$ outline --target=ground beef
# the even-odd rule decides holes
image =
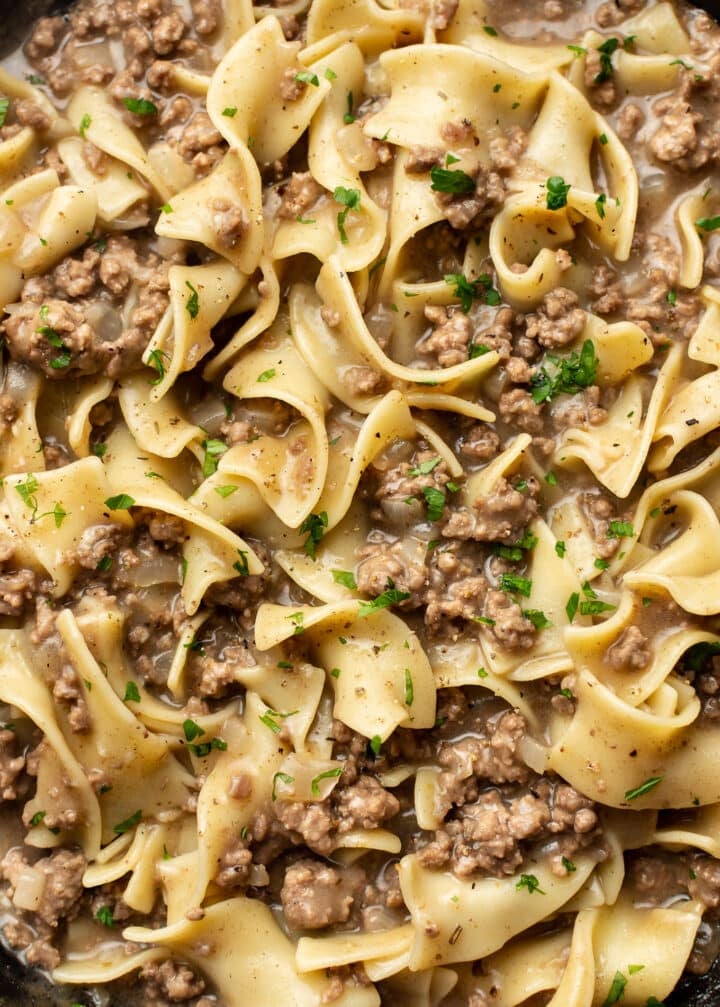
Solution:
[[[503,591],[491,591],[487,594],[485,609],[485,616],[492,621],[489,630],[493,637],[503,646],[512,650],[525,650],[531,648],[535,643],[536,628],[532,622],[524,616],[520,605],[512,600],[510,596]]]
[[[395,816],[400,808],[397,798],[387,790],[372,776],[361,776],[356,782],[348,786],[337,786],[325,801],[303,803],[278,800],[274,806],[275,815],[293,844],[304,844],[317,853],[327,855],[335,849],[337,836],[359,828],[371,830],[377,828],[386,820]]]
[[[75,553],[75,559],[84,569],[96,570],[101,563],[109,557],[113,557],[117,551],[125,533],[121,526],[113,524],[105,524],[103,525],[92,525],[84,529],[80,537]]]
[[[280,96],[286,101],[294,101],[298,100],[305,90],[306,86],[305,82],[296,78],[302,68],[298,67],[297,69],[290,67],[285,70],[279,87]]]
[[[633,102],[629,102],[623,106],[618,115],[617,122],[617,131],[620,138],[624,141],[630,141],[636,138],[638,133],[645,121],[645,113],[641,107]]]
[[[479,874],[498,876],[514,874],[521,866],[529,849],[552,837],[555,841],[548,851],[554,873],[566,876],[567,870],[562,858],[598,839],[598,820],[593,803],[567,784],[537,778],[534,784],[505,792],[496,789],[484,790],[475,801],[461,805],[435,834],[434,840],[420,850],[418,857],[423,865],[432,868],[443,868],[449,865],[458,878]]]
[[[9,616],[17,616],[21,614],[27,603],[31,601],[38,588],[38,577],[34,570],[26,569],[20,569],[0,574],[0,615]]]
[[[555,349],[566,345],[576,339],[584,329],[587,315],[578,305],[578,296],[572,291],[561,286],[547,293],[543,298],[541,305],[536,314],[531,314],[527,317],[526,336],[537,341],[544,348]]]
[[[357,586],[360,591],[373,597],[380,595],[386,588],[389,581],[393,582],[397,590],[408,593],[412,596],[402,603],[404,608],[415,608],[422,602],[422,593],[427,581],[427,571],[425,566],[408,559],[403,553],[402,542],[384,543],[365,545],[358,553],[360,561],[356,573]]]
[[[431,335],[418,343],[417,349],[421,355],[436,357],[439,367],[450,367],[468,360],[468,345],[472,339],[473,327],[468,315],[460,311],[431,305],[426,307],[424,311],[425,316],[435,327]]]
[[[17,121],[21,126],[30,127],[39,132],[43,132],[48,130],[52,124],[52,120],[50,116],[41,106],[29,99],[25,99],[15,103],[14,110]]]
[[[569,397],[564,397],[553,403],[550,412],[554,428],[559,431],[566,429],[584,428],[590,425],[597,425],[603,423],[607,418],[607,412],[604,407],[600,406],[600,390],[598,386],[591,386]]]
[[[595,540],[595,548],[600,558],[608,559],[618,550],[621,540],[616,537],[608,537],[610,520],[617,520],[619,516],[608,498],[600,493],[581,493],[578,499],[581,507],[588,519],[591,531]]]
[[[168,1000],[175,1003],[191,1000],[205,990],[205,981],[187,965],[178,962],[173,959],[167,959],[161,962],[151,962],[142,967],[138,975],[144,986],[144,1003],[151,1005],[164,1003]]]
[[[2,727],[0,731],[0,801],[14,801],[27,793],[27,779],[24,774],[26,762],[24,754],[18,754],[18,740],[15,731]]]
[[[675,95],[656,101],[653,111],[661,118],[660,125],[649,141],[649,148],[653,157],[660,162],[671,165],[682,171],[691,171],[705,166],[709,161],[717,158],[720,151],[720,132],[715,128],[705,129],[705,118],[701,112],[695,110],[684,98]]]
[[[294,220],[299,216],[303,216],[321,197],[325,192],[324,188],[317,182],[309,171],[303,172],[294,172],[289,180],[278,187],[278,193],[281,197],[281,203],[277,214],[280,219]]]
[[[332,924],[347,922],[360,884],[364,881],[364,874],[356,868],[341,869],[313,859],[303,859],[292,864],[286,871],[280,895],[283,911],[288,925],[294,930],[312,930],[321,929]]]
[[[503,421],[528,433],[535,435],[542,434],[544,427],[542,413],[542,405],[535,402],[530,392],[521,388],[514,388],[501,394],[498,403],[500,415]]]
[[[473,501],[472,510],[466,508],[453,511],[442,531],[443,537],[449,538],[470,539],[487,542],[514,541],[520,538],[523,530],[537,514],[537,498],[540,488],[538,481],[533,477],[527,478],[525,489],[517,489],[505,477],[501,477],[487,496],[478,497]]]
[[[42,370],[47,377],[61,380],[72,374],[94,374],[106,367],[111,355],[109,345],[95,339],[93,330],[82,310],[74,304],[53,299],[46,302],[41,309],[31,302],[22,303],[4,320],[3,327],[7,346],[14,359],[29,363]]]
[[[593,271],[587,289],[588,296],[592,298],[589,306],[594,313],[602,315],[609,315],[621,310],[624,305],[624,297],[622,285],[616,272],[611,267],[604,263],[600,263]]]
[[[51,928],[57,928],[61,921],[72,919],[78,910],[78,903],[83,893],[82,878],[87,865],[86,859],[82,851],[71,849],[61,849],[47,856],[39,858],[31,866],[43,876],[45,882],[42,900],[34,916]],[[0,871],[8,886],[8,895],[12,901],[20,875],[30,864],[20,848],[15,847],[8,851],[0,864]]]
[[[202,36],[212,34],[219,26],[222,20],[222,9],[221,0],[191,0],[191,7],[193,18],[193,26],[198,35]]]
[[[429,172],[433,166],[442,166],[445,155],[445,150],[440,147],[416,145],[410,148],[408,152],[405,167],[405,171],[410,174],[423,174]]]
[[[74,668],[69,663],[62,663],[53,681],[52,689],[54,698],[62,705],[67,707],[68,719],[72,730],[78,733],[87,732],[92,723],[90,715],[79,680]]]
[[[482,615],[487,587],[487,581],[482,572],[481,562],[469,556],[460,555],[454,544],[449,547],[433,550],[430,561],[429,586],[425,594],[425,625],[433,632],[450,629],[453,620],[470,620]]]
[[[383,391],[387,384],[386,378],[383,374],[368,366],[361,365],[347,367],[343,369],[341,376],[342,383],[352,395],[372,395]]]
[[[184,128],[180,140],[177,145],[178,152],[185,160],[193,165],[197,175],[205,175],[220,161],[225,151],[225,145],[221,135],[217,130],[206,112],[198,111]]]
[[[521,126],[509,126],[504,134],[491,138],[489,146],[489,151],[492,168],[496,171],[502,173],[509,173],[513,171],[525,150],[527,145],[527,135]]]
[[[458,451],[464,456],[474,460],[489,461],[497,454],[500,446],[500,437],[491,427],[483,423],[476,423],[462,436],[458,444]]]
[[[232,889],[245,887],[248,883],[252,861],[252,853],[247,847],[244,840],[237,840],[224,853],[218,866],[218,871],[214,879],[216,884],[223,889]]]
[[[436,796],[436,814],[444,818],[450,808],[475,801],[480,793],[478,779],[497,785],[513,782],[524,782],[528,779],[529,771],[519,755],[517,748],[520,739],[526,731],[526,723],[521,714],[515,711],[504,711],[477,725],[478,736],[465,737],[452,743],[442,743],[437,758],[441,771],[439,775]]]
[[[601,80],[602,74],[601,53],[596,49],[592,48],[587,51],[585,62],[584,83],[588,93],[588,97],[592,104],[597,105],[604,109],[613,104],[617,96],[614,75],[610,74],[608,79]]]
[[[605,657],[609,664],[616,669],[641,669],[647,666],[651,659],[651,652],[648,646],[649,641],[647,636],[635,625],[630,625],[623,631],[619,637],[607,650]]]
[[[213,225],[222,248],[231,249],[235,248],[248,229],[248,221],[241,204],[222,199],[215,199],[212,204],[213,214]]]
[[[409,460],[384,468],[379,467],[387,463],[384,457],[374,463],[373,471],[377,478],[377,486],[374,496],[380,502],[405,502],[408,506],[412,503],[411,498],[423,501],[423,490],[431,488],[443,490],[450,477],[445,462],[431,450],[421,445]],[[426,468],[432,464],[431,471],[423,471],[423,466]]]
[[[479,227],[489,218],[495,215],[503,205],[506,195],[505,184],[500,174],[480,167],[474,174],[475,188],[473,193],[456,195],[450,193],[436,192],[435,197],[450,225],[457,230],[462,230]]]

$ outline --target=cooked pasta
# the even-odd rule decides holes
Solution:
[[[252,7],[246,0],[78,0],[66,17],[43,18],[0,77],[0,284],[4,309],[0,460],[0,750],[2,933],[5,946],[57,983],[154,1005],[338,1007],[589,1007],[661,1005],[685,971],[706,972],[720,947],[720,623],[720,284],[719,26],[681,2],[312,1]]]

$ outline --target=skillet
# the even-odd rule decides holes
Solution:
[[[100,1001],[97,994],[77,987],[60,989],[51,985],[41,976],[25,967],[12,955],[0,946],[0,1007],[93,1007],[99,1007]],[[2,37],[0,41],[0,59],[4,58],[19,46],[27,36],[33,20],[51,13],[61,13],[71,5],[71,0],[0,0],[0,22],[2,26]],[[684,976],[673,994],[664,1001],[666,1007],[720,1007],[720,955],[705,976]],[[720,22],[720,0],[692,0],[694,6],[704,9]],[[121,995],[107,999],[107,993],[102,994],[102,1007],[131,1007],[126,989]]]

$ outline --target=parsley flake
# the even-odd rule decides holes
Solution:
[[[127,110],[136,115],[143,116],[147,116],[156,115],[158,110],[156,105],[152,101],[142,98],[124,98],[123,103]]]
[[[460,169],[449,170],[435,166],[430,171],[431,183],[431,191],[453,194],[466,194],[475,190],[475,183],[473,178]]]
[[[127,510],[134,506],[135,506],[135,500],[129,494],[122,493],[109,498],[103,501],[110,511],[120,510]]]
[[[311,792],[313,796],[320,796],[320,782],[326,779],[336,779],[341,776],[343,771],[342,766],[322,772],[311,780]]]
[[[662,782],[664,778],[663,776],[656,776],[648,779],[638,786],[625,792],[625,801],[632,801],[646,794],[652,790]]]
[[[546,186],[546,205],[548,210],[557,210],[567,206],[567,194],[571,188],[571,184],[567,184],[561,176],[552,176],[547,179]]]

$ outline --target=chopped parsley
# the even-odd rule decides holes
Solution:
[[[325,771],[319,774],[311,780],[311,792],[313,796],[320,796],[320,782],[326,779],[336,779],[341,776],[343,771],[342,767],[338,767],[333,769]]]
[[[4,126],[6,118],[9,108],[10,101],[8,97],[0,99],[0,127]],[[10,203],[11,205],[12,201],[5,201]]]
[[[485,33],[493,37],[498,36],[498,31],[493,27],[488,25],[484,25],[483,29]]]
[[[376,757],[378,757],[380,753],[382,745],[382,740],[379,735],[375,735],[370,739],[369,743],[369,747],[372,753]]]
[[[707,217],[701,218],[695,221],[696,227],[706,232],[713,231],[720,228],[720,216],[716,216],[714,217]]]
[[[720,642],[702,642],[695,645],[688,649],[684,656],[684,664],[689,668],[698,673],[702,671],[709,658],[716,654],[720,654]]]
[[[111,569],[113,561],[111,555],[106,555],[98,562],[96,566],[96,570],[103,572],[107,572]]]
[[[677,294],[675,290],[671,289],[667,295],[667,301],[671,306],[675,306],[677,302]]]
[[[276,772],[273,777],[272,793],[271,796],[274,802],[277,798],[277,792],[276,790],[278,781],[279,781],[286,785],[290,786],[295,782],[295,778],[292,776],[283,772]]]
[[[301,635],[304,631],[304,627],[303,623],[304,619],[304,613],[298,611],[285,617],[294,624],[294,629],[293,631],[294,635]]]
[[[414,698],[414,686],[412,676],[410,670],[406,668],[404,671],[405,681],[405,705],[410,706],[413,704]]]
[[[552,627],[553,623],[548,619],[542,610],[523,610],[522,615],[533,624],[536,629],[540,630]]]
[[[558,481],[557,476],[553,471],[549,471],[544,477],[544,481],[549,485],[554,487],[558,485]]]
[[[559,210],[567,205],[567,196],[572,184],[567,184],[561,176],[552,176],[547,179],[546,186],[546,205],[548,210]]]
[[[142,98],[124,98],[123,103],[128,111],[135,115],[144,116],[156,115],[158,110],[156,105],[152,101]]]
[[[601,145],[607,145],[608,143],[608,139],[607,134],[604,133],[600,134],[599,139]]]
[[[305,552],[311,559],[315,560],[317,546],[323,538],[324,532],[328,525],[328,515],[326,511],[323,511],[319,514],[310,514],[300,525],[299,532],[308,534],[303,546]]]
[[[569,50],[573,52],[576,58],[587,54],[588,50],[584,47],[577,45],[569,44],[565,47]]]
[[[332,572],[333,581],[351,590],[357,590],[357,584],[354,574],[350,571],[334,569],[330,572]]]
[[[612,56],[618,48],[620,44],[620,40],[616,37],[610,37],[596,49],[600,55],[600,69],[594,79],[594,84],[601,84],[611,79],[614,71],[612,60]]]
[[[411,467],[408,471],[408,475],[413,477],[427,475],[433,472],[436,467],[441,464],[442,459],[438,456],[420,463],[418,466]]]
[[[97,442],[93,447],[93,453],[96,457],[101,458],[106,454],[107,450],[107,444],[103,442]]]
[[[569,622],[572,623],[579,607],[579,593],[575,592],[570,595],[570,597],[566,605],[565,609]]]
[[[521,537],[517,542],[510,545],[506,545],[498,544],[493,546],[493,553],[498,556],[511,562],[521,562],[524,558],[524,553],[533,549],[537,544],[538,538],[526,529]]]
[[[22,499],[26,506],[33,511],[33,520],[36,513],[37,513],[38,505],[35,495],[39,487],[37,479],[34,474],[29,474],[23,483],[16,485],[15,489]]]
[[[333,199],[345,207],[337,215],[337,225],[342,244],[347,244],[349,239],[345,230],[345,224],[347,216],[350,210],[358,210],[360,206],[361,195],[360,190],[353,188],[348,188],[341,186],[337,186],[333,193]]]
[[[124,702],[140,702],[141,698],[137,684],[132,681],[127,681],[124,696],[123,698]]]
[[[432,522],[439,521],[442,517],[446,501],[446,495],[443,491],[435,487],[424,487],[422,491],[426,504],[428,519]]]
[[[458,169],[449,170],[434,165],[430,173],[432,191],[451,194],[466,194],[475,190],[475,180],[463,171]]]
[[[646,794],[652,790],[663,781],[664,777],[662,776],[656,776],[648,779],[638,786],[626,791],[624,796],[626,801],[632,801]]]
[[[611,1007],[623,998],[627,980],[625,976],[620,972],[616,970],[610,989],[602,1007]]]
[[[354,100],[352,91],[347,91],[347,110],[343,117],[343,122],[346,124],[351,124],[355,122],[355,117],[353,113],[353,106]]]
[[[139,809],[123,821],[114,826],[113,827],[113,832],[117,835],[121,835],[126,833],[136,826],[142,820],[142,811]]]
[[[166,373],[166,369],[162,358],[170,359],[169,355],[164,351],[159,349],[154,349],[148,355],[147,365],[153,367],[157,372],[157,376],[149,382],[152,385],[157,385],[161,383]]]
[[[247,552],[243,550],[238,550],[239,559],[233,563],[233,569],[241,576],[249,576],[249,567],[247,557]]]
[[[44,809],[36,812],[32,817],[30,821],[30,826],[35,827],[39,826],[45,818],[47,813]]]
[[[265,383],[269,381],[276,376],[276,368],[271,368],[262,372],[257,378],[257,383]]]
[[[606,215],[605,210],[605,205],[607,201],[607,196],[603,193],[598,196],[595,202],[596,210],[600,219],[604,219]]]
[[[502,591],[519,594],[524,597],[529,597],[531,592],[532,584],[531,580],[518,575],[503,573],[499,579],[499,586]]]
[[[521,874],[520,879],[516,884],[516,890],[521,891],[524,887],[530,894],[537,892],[540,894],[546,894],[539,886],[539,881],[535,875],[531,874]]]
[[[367,602],[361,602],[359,606],[358,617],[365,617],[386,608],[410,598],[410,593],[401,591],[396,589],[393,582],[388,579],[388,586],[385,591],[371,601]]]
[[[190,290],[190,295],[186,303],[186,309],[191,319],[196,319],[199,312],[199,297],[198,292],[194,286],[187,279],[185,282],[186,287]]]
[[[634,528],[632,522],[624,521],[614,520],[609,522],[608,529],[606,535],[607,538],[613,538],[634,537]]]
[[[595,383],[597,372],[598,360],[595,355],[595,348],[592,340],[585,340],[579,354],[573,351],[567,358],[548,354],[545,359],[552,366],[552,370],[548,370],[545,363],[533,377],[531,383],[531,392],[533,400],[538,404],[551,400],[560,393],[573,394]]]
[[[223,109],[222,115],[226,117],[232,118],[236,115],[238,110],[237,107],[227,107]]]
[[[572,861],[567,858],[563,856],[562,859],[562,864],[565,869],[567,873],[572,873],[576,871],[576,866]]]
[[[216,472],[218,467],[220,457],[228,451],[228,446],[220,439],[211,438],[202,442],[202,446],[205,451],[205,455],[203,463],[203,476],[207,478]]]
[[[325,71],[324,75],[327,80],[331,81],[337,79],[337,75],[332,68],[328,67]]]
[[[315,87],[319,87],[319,79],[317,75],[309,71],[300,71],[294,75],[294,79],[296,82],[314,86]]]
[[[238,487],[234,485],[228,485],[219,486],[215,487],[215,492],[223,499],[228,497],[237,491]]]
[[[191,719],[187,718],[183,723],[183,730],[186,742],[191,742],[205,733],[205,731],[201,726]]]
[[[558,557],[562,558],[566,555],[566,551],[567,547],[565,541],[560,540],[555,543],[555,551]]]
[[[122,493],[109,498],[103,501],[110,511],[120,510],[127,510],[135,505],[135,500],[129,494]]]
[[[454,285],[454,296],[460,300],[461,309],[465,314],[470,311],[473,299],[480,300],[489,305],[494,306],[501,304],[502,298],[498,291],[493,287],[491,278],[487,273],[483,273],[473,280],[469,280],[462,274],[448,274],[444,276],[445,282],[450,285]]]
[[[112,910],[109,906],[103,906],[95,913],[95,919],[107,928],[112,928],[115,926],[115,922]]]
[[[82,138],[85,138],[86,132],[90,126],[92,122],[91,116],[86,112],[82,117],[79,124],[79,133]]]

